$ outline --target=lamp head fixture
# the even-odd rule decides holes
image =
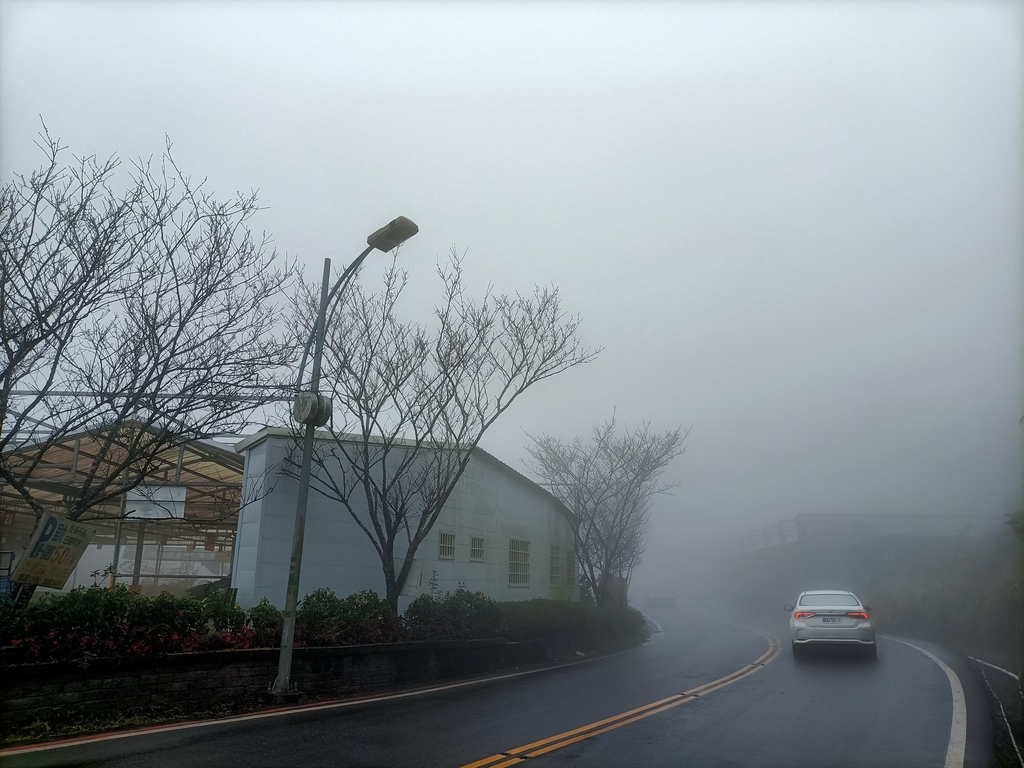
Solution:
[[[406,217],[400,216],[388,224],[374,232],[367,239],[368,245],[384,252],[389,252],[419,232],[418,226]]]

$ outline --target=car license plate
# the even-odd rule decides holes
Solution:
[[[831,624],[837,624],[841,622],[841,617],[822,617],[822,623]]]

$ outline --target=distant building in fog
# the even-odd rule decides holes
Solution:
[[[803,513],[789,519],[741,534],[733,535],[722,543],[723,554],[737,554],[799,541],[815,543],[823,547],[843,547],[883,538],[950,538],[967,531],[978,533],[986,532],[1003,523],[1002,518],[993,516],[886,513]]]

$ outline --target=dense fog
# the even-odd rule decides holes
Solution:
[[[626,426],[689,430],[685,450],[664,473],[678,487],[655,502],[646,559],[635,575],[641,588],[699,580],[730,540],[804,515],[826,513],[976,516],[991,528],[1022,505],[1022,157],[1022,23],[1020,3],[809,4],[761,3],[124,3],[0,1],[0,168],[5,178],[30,171],[44,160],[34,142],[43,124],[75,154],[134,159],[160,155],[168,138],[179,166],[220,196],[258,188],[262,210],[253,223],[317,279],[325,256],[339,269],[360,251],[368,234],[401,213],[421,227],[397,258],[410,272],[403,317],[425,322],[442,289],[434,268],[455,247],[471,293],[531,291],[535,284],[557,286],[566,311],[581,315],[584,343],[604,348],[595,361],[535,385],[484,435],[483,448],[524,473],[528,435],[583,436],[612,416]],[[359,277],[369,291],[377,285],[389,258],[377,253]]]

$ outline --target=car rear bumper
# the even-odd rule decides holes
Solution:
[[[859,645],[870,646],[876,644],[873,637],[868,639],[825,637],[811,637],[809,638],[793,638],[793,643],[797,645]]]
[[[838,643],[873,644],[875,640],[874,628],[870,626],[838,627],[813,627],[799,626],[792,628],[792,639],[796,644],[813,643]]]

